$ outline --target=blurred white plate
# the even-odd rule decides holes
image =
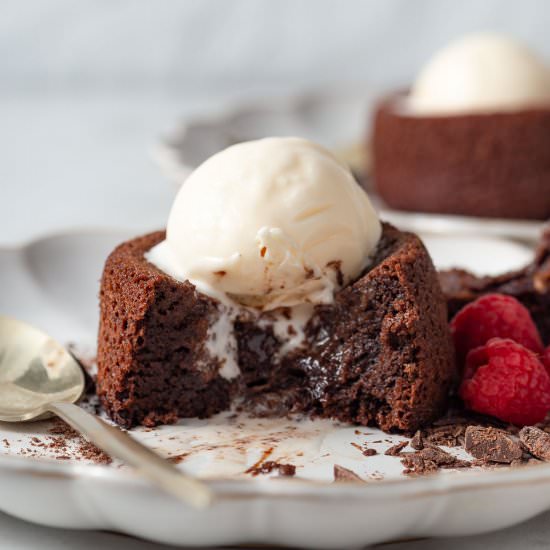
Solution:
[[[313,92],[292,98],[234,105],[216,114],[177,124],[171,132],[161,140],[153,152],[154,157],[165,175],[178,186],[182,183],[190,172],[210,156],[234,143],[271,136],[301,136],[315,141],[329,148],[342,160],[346,161],[362,179],[367,177],[371,164],[369,149],[367,145],[373,107],[376,96],[373,91],[359,90],[353,93],[338,92],[328,93]],[[470,235],[481,235],[507,238],[531,244],[538,240],[542,223],[536,221],[491,219],[416,213],[389,210],[375,194],[371,192],[371,197],[384,218],[403,229],[417,232],[453,234],[460,236]]]
[[[34,447],[40,458],[21,457],[20,450],[32,446],[32,437],[44,438],[50,424],[45,422],[22,425],[0,425],[0,510],[36,523],[60,527],[114,530],[164,543],[210,546],[220,544],[255,543],[301,547],[345,548],[408,537],[465,535],[488,531],[517,523],[550,508],[550,465],[493,471],[446,471],[436,475],[410,479],[403,477],[399,459],[382,454],[387,447],[403,438],[373,429],[342,425],[327,420],[262,420],[230,419],[226,413],[208,421],[188,420],[153,430],[135,429],[131,434],[166,456],[188,454],[179,467],[208,481],[217,495],[215,504],[206,511],[196,512],[151,487],[118,464],[99,466],[73,460],[56,461],[52,450]],[[0,313],[24,319],[45,329],[62,342],[72,341],[92,350],[96,335],[98,282],[105,257],[118,242],[131,236],[122,232],[90,231],[47,237],[17,249],[0,251]],[[244,471],[270,449],[270,459],[298,466],[295,479],[261,476],[253,478]],[[453,249],[438,240],[439,261],[461,263],[460,251],[473,252],[454,238]],[[333,464],[339,464],[356,472],[367,484],[333,483]],[[376,456],[366,457],[351,443],[373,447],[380,452]],[[511,248],[499,262],[518,261],[521,255],[510,258]],[[488,240],[486,249],[479,249],[479,255],[498,249]]]
[[[369,162],[364,158],[367,148],[361,146],[368,129],[373,95],[367,91],[363,93],[312,93],[290,98],[231,105],[214,115],[202,117],[179,124],[170,133],[164,137],[153,152],[154,157],[167,177],[179,186],[194,168],[215,153],[235,143],[272,136],[298,136],[313,140],[332,150],[347,160],[354,158],[362,163]]]

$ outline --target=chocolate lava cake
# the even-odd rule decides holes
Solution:
[[[400,107],[406,96],[399,93],[383,101],[377,109],[372,139],[374,167],[374,180],[378,193],[390,207],[402,210],[475,216],[544,220],[550,216],[550,108],[534,108],[508,112],[444,115],[415,115]]]
[[[535,255],[534,261],[523,269],[502,274],[496,277],[478,277],[464,270],[454,269],[440,272],[439,276],[442,287],[448,301],[448,309],[450,317],[454,316],[463,306],[484,294],[491,293],[500,293],[513,296],[523,303],[530,312],[540,332],[543,341],[546,345],[550,344],[550,225],[543,233]]]
[[[280,353],[282,344],[265,318],[261,322],[244,308],[234,322],[233,331],[237,344],[237,359],[241,374],[229,380],[220,375],[224,360],[211,355],[207,340],[213,337],[210,330],[223,313],[219,302],[197,291],[191,283],[177,281],[147,261],[143,255],[164,238],[164,232],[157,232],[123,243],[107,259],[101,283],[97,391],[103,405],[113,420],[126,428],[139,424],[150,426],[174,421],[179,417],[206,417],[229,408],[233,400],[254,415],[280,416],[297,412],[365,425],[376,425],[385,430],[411,431],[431,421],[443,412],[454,377],[454,358],[447,325],[447,309],[431,259],[418,237],[384,224],[383,233],[370,266],[356,281],[337,292],[333,305],[317,305],[304,330],[304,344],[288,353]]]

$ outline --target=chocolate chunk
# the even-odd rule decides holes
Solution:
[[[364,456],[368,456],[366,457],[377,455],[378,453],[375,449],[371,448],[365,448],[362,452]]]
[[[449,447],[454,447],[461,446],[464,441],[464,435],[467,425],[458,421],[455,423],[449,423],[437,426],[435,424],[424,432],[424,440],[435,445],[441,445]]]
[[[550,461],[550,434],[536,427],[531,426],[529,427],[525,427],[518,433],[521,441],[533,456],[545,461]]]
[[[408,441],[403,441],[392,446],[386,450],[384,454],[388,456],[400,456],[402,450],[408,445]]]
[[[365,483],[365,481],[361,478],[353,471],[342,466],[335,464],[334,467],[334,482],[356,482]]]
[[[419,429],[415,434],[411,440],[410,445],[413,449],[418,450],[422,450],[424,447],[424,441],[422,432]]]
[[[522,450],[520,446],[511,436],[500,430],[490,427],[487,428],[474,426],[470,426],[466,429],[465,436],[465,450],[476,458],[489,462],[493,462],[509,464],[522,458]]]
[[[450,454],[435,446],[431,445],[421,450],[411,453],[404,454],[401,462],[405,468],[404,471],[405,474],[422,474],[434,472],[439,469],[462,468],[467,468],[471,466],[470,462],[458,459]]]

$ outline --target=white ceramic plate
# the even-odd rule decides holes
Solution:
[[[178,187],[191,171],[213,154],[234,143],[271,136],[286,136],[295,135],[311,139],[327,147],[364,177],[370,169],[371,161],[367,145],[369,128],[376,95],[372,90],[358,90],[353,93],[345,92],[322,93],[313,92],[290,98],[232,105],[220,112],[175,125],[174,129],[163,138],[152,154],[165,175]],[[538,240],[542,223],[523,220],[506,220],[414,213],[389,210],[372,190],[370,195],[378,209],[387,220],[403,229],[419,232],[449,235],[502,237],[532,244]]]
[[[198,513],[148,485],[118,463],[103,467],[74,459],[56,460],[56,451],[32,445],[33,436],[43,442],[52,423],[44,422],[21,425],[0,424],[0,509],[23,519],[47,525],[71,528],[109,529],[165,543],[203,545],[258,543],[304,547],[357,547],[376,542],[413,537],[463,535],[478,533],[512,525],[550,508],[550,466],[494,471],[446,471],[433,476],[412,479],[403,477],[399,458],[383,455],[385,449],[404,438],[369,428],[359,428],[318,420],[256,420],[222,415],[208,421],[185,420],[174,426],[132,430],[133,435],[167,457],[186,455],[178,467],[207,481],[216,493],[215,505]],[[0,250],[0,314],[10,315],[40,326],[63,342],[76,342],[81,349],[93,350],[96,330],[98,282],[105,257],[116,244],[130,236],[122,232],[94,231],[46,237],[18,249]],[[295,478],[283,478],[272,475],[252,476],[245,471],[269,452],[269,459],[297,466]],[[365,480],[365,484],[332,483],[334,463],[352,470]],[[511,245],[499,261],[517,263],[527,251]],[[380,451],[376,456],[364,457],[356,446],[365,444]],[[447,247],[439,240],[438,262],[449,261]],[[21,457],[21,450],[32,446],[34,457]],[[455,250],[468,250],[468,243],[454,241]],[[494,249],[494,243],[489,241],[481,254]],[[461,259],[452,251],[456,263]]]

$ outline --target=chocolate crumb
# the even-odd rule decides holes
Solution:
[[[388,456],[399,456],[401,455],[401,451],[407,446],[409,442],[407,441],[403,441],[392,446],[386,450],[384,454]]]
[[[278,464],[278,467],[279,475],[291,477],[295,475],[296,471],[296,466],[289,464]]]
[[[295,465],[279,463],[275,461],[265,461],[260,464],[248,469],[245,473],[250,473],[253,477],[262,474],[270,474],[273,470],[277,470],[279,475],[282,476],[290,477],[295,475],[296,469]]]
[[[489,462],[494,462],[508,464],[521,459],[523,454],[521,447],[512,437],[503,431],[492,427],[469,426],[466,430],[465,435],[465,450],[476,458]]]
[[[335,464],[333,469],[334,473],[334,482],[356,482],[365,483],[365,481],[354,472],[351,470],[339,465]]]
[[[91,461],[97,464],[102,464],[106,465],[111,463],[112,461],[111,457],[91,443],[81,438],[78,444],[78,452],[80,457]]]
[[[73,429],[62,421],[58,419],[48,431],[48,441],[42,444],[47,448],[57,454],[56,459],[60,456],[68,456],[76,460],[84,459],[99,464],[107,465],[112,462],[111,457],[93,444],[88,441]],[[73,446],[71,452],[71,456],[66,454],[69,449],[69,441]],[[33,444],[39,446],[37,442]]]
[[[189,454],[190,453],[180,453],[182,454],[175,455],[168,458],[168,461],[173,463],[176,464],[177,464],[185,460]]]
[[[9,448],[10,447],[10,443],[7,439],[3,439],[3,443],[6,448]]]
[[[521,429],[519,433],[520,440],[530,453],[537,458],[546,461],[550,461],[550,434],[549,434],[541,429],[533,426],[529,426]]]
[[[365,456],[367,457],[372,456],[378,454],[376,450],[365,446],[362,446],[357,443],[353,442],[349,443],[358,450]]]

